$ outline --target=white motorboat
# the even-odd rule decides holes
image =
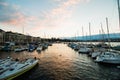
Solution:
[[[118,66],[116,67],[120,69],[120,66]]]
[[[25,50],[27,49],[23,46],[19,46],[13,50],[16,52],[20,52]]]
[[[97,55],[98,56],[103,52],[107,51],[108,50],[104,48],[100,48],[98,49],[94,49],[94,52],[91,53],[91,57],[94,59],[96,59]]]
[[[91,55],[92,58],[95,59],[97,59],[95,58],[101,54],[101,52],[100,52],[93,52]]]
[[[82,48],[79,48],[78,52],[81,53],[88,53],[92,51],[92,49],[90,48],[84,47],[80,47]]]
[[[105,51],[107,52],[103,52],[98,56],[97,57],[95,61],[97,62],[104,63],[116,64],[120,64],[120,54],[118,54],[114,52],[110,51]]]
[[[17,48],[13,50],[16,52],[21,52],[22,50],[22,48]]]
[[[42,51],[42,46],[38,46],[40,47],[36,47],[38,48],[36,49],[38,52]]]
[[[8,57],[5,59],[0,59],[0,65],[1,65],[9,61],[11,61],[12,58]]]
[[[31,59],[28,59],[24,62],[19,62],[18,60],[14,61],[12,61],[7,64],[2,65],[0,69],[4,71],[1,71],[0,76],[0,80],[12,80],[12,79],[17,77],[17,76],[21,75],[34,67],[38,62],[38,61],[39,60],[35,59],[29,58]],[[7,68],[6,65],[9,65]]]

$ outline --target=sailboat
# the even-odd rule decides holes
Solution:
[[[119,0],[117,0],[118,10],[119,22],[119,29],[120,27],[120,4],[119,6],[120,2]],[[118,50],[120,50],[120,45],[116,45],[118,46],[114,46],[113,49]]]
[[[85,53],[89,54],[92,50],[92,49],[88,47],[88,44],[81,44],[81,45],[78,51],[80,53]],[[90,22],[89,24],[89,25],[90,37],[91,35],[90,26]],[[84,34],[83,27],[82,28],[83,38],[84,38]],[[85,40],[86,39],[84,39],[84,40]],[[87,43],[87,40],[86,41]]]
[[[100,63],[104,63],[115,64],[120,64],[120,53],[117,51],[109,49],[111,48],[109,47],[110,48],[106,51],[100,52],[102,53],[98,56],[97,57],[95,61]],[[109,33],[108,22],[108,18],[106,18],[107,29],[108,35],[108,42],[110,46]]]
[[[99,37],[102,38],[100,43],[96,45],[98,47],[93,50],[95,51],[91,53],[91,57],[94,59],[97,59],[95,58],[101,54],[101,52],[105,51],[106,45],[104,41],[104,31],[102,27],[102,22],[101,25],[101,30],[99,32],[102,36]]]
[[[104,63],[115,64],[120,64],[120,54],[116,53],[118,52],[110,51],[105,51],[107,52],[102,52],[98,57],[97,55],[97,59],[95,61],[100,63]]]

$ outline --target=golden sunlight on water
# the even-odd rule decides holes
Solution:
[[[41,66],[45,68],[44,69],[47,71],[47,75],[53,75],[55,80],[57,80],[61,79],[66,76],[68,76],[69,72],[67,71],[70,70],[72,66],[72,62],[75,58],[75,55],[70,53],[69,50],[71,50],[71,52],[75,52],[68,47],[66,46],[68,45],[60,44],[53,44],[53,46],[48,48],[49,49],[42,53],[41,54],[39,57],[41,61],[40,62]]]
[[[37,66],[32,70],[31,70],[27,73],[26,73],[15,79],[14,80],[48,80],[119,80],[120,78],[120,73],[119,69],[116,68],[110,65],[108,66],[101,65],[97,63],[94,62],[93,59],[92,59],[85,54],[81,54],[77,52],[76,52],[67,46],[67,44],[59,43],[54,43],[53,45],[48,47],[49,48],[43,51],[39,52],[36,51],[36,50],[32,52],[25,51],[21,52],[1,52],[0,57],[4,58],[8,56],[10,56],[14,58],[24,59],[33,57],[37,57],[39,60],[38,66]]]

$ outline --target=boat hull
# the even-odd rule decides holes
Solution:
[[[103,63],[112,64],[120,64],[120,59],[119,61],[117,60],[105,60],[103,61],[99,61],[99,63]],[[97,62],[98,62],[98,61],[97,60]]]
[[[31,66],[27,67],[24,69],[18,72],[8,76],[9,77],[6,77],[2,79],[0,79],[1,80],[11,80],[23,74],[31,69],[38,64],[38,61],[37,61]]]

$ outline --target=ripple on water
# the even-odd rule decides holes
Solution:
[[[111,66],[107,66],[100,64],[96,63],[89,57],[85,54],[81,54],[77,52],[76,52],[70,48],[65,44],[53,44],[53,46],[48,47],[48,49],[44,51],[40,52],[42,53],[37,53],[36,51],[32,52],[28,52],[26,51],[18,53],[12,53],[14,52],[8,53],[1,53],[0,56],[3,57],[11,56],[15,58],[19,57],[20,58],[36,57],[40,59],[39,62],[39,64],[34,68],[28,72],[21,76],[15,79],[16,80],[49,80],[120,80],[120,69],[118,69],[115,67]]]

